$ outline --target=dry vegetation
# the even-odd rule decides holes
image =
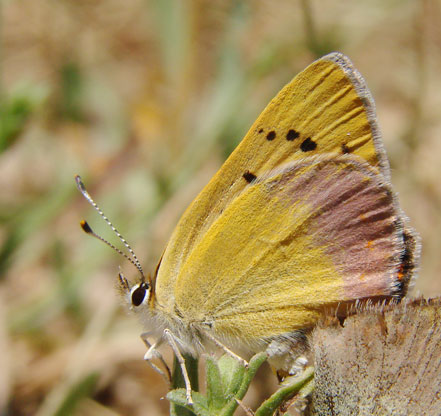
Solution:
[[[115,239],[76,190],[73,175],[80,172],[95,197],[134,247],[146,270],[152,270],[180,214],[226,158],[263,107],[290,78],[318,56],[336,49],[348,54],[365,77],[376,100],[378,114],[392,168],[393,181],[405,211],[423,238],[422,270],[415,289],[428,297],[441,293],[441,213],[441,2],[436,0],[354,2],[349,0],[329,2],[298,0],[263,1],[99,0],[2,0],[1,5],[1,48],[0,211],[2,227],[0,231],[0,412],[13,415],[62,415],[167,414],[165,383],[141,360],[145,349],[138,336],[142,328],[121,307],[114,287],[119,264],[130,277],[136,271],[104,246],[83,235],[77,223],[85,215],[99,232],[110,239]],[[256,381],[248,402],[268,393],[265,381]]]

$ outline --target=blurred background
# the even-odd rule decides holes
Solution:
[[[145,348],[139,337],[142,329],[134,317],[128,316],[115,289],[119,264],[128,277],[136,277],[136,270],[110,249],[82,233],[78,221],[85,217],[98,233],[118,244],[115,236],[76,190],[73,175],[80,173],[92,195],[136,251],[146,271],[152,271],[179,216],[233,150],[263,108],[285,83],[316,58],[335,49],[348,55],[366,79],[376,101],[379,120],[392,169],[392,180],[406,214],[423,238],[423,254],[420,274],[413,293],[434,296],[441,292],[441,76],[441,0],[350,1],[252,0],[124,0],[0,0],[0,119],[0,410],[1,415],[167,415],[166,384],[142,359]],[[263,379],[255,382],[246,402],[249,406],[272,390]]]

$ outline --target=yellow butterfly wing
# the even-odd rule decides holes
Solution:
[[[254,177],[258,177],[282,164],[309,156],[327,153],[358,155],[389,179],[388,163],[383,149],[375,116],[374,104],[369,92],[361,76],[352,65],[349,59],[340,53],[332,53],[314,62],[298,75],[272,100],[253,125],[243,140],[218,172],[184,213],[172,235],[162,259],[155,282],[156,299],[165,308],[171,310],[174,306],[175,286],[180,272],[186,261],[212,224]]]
[[[175,311],[185,323],[210,331],[219,339],[229,342],[234,339],[247,345],[257,345],[259,341],[313,326],[324,310],[339,303],[362,298],[381,298],[394,295],[398,291],[397,274],[403,250],[403,241],[393,195],[381,176],[366,163],[355,161],[352,157],[331,155],[291,162],[281,168],[249,184],[213,223],[186,260],[179,275],[175,289]]]

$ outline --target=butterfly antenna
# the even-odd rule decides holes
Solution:
[[[95,202],[87,191],[84,184],[81,179],[80,175],[75,175],[75,179],[77,187],[82,194],[89,203],[96,209],[99,214],[110,227],[127,249],[130,253],[132,257],[130,257],[125,253],[121,250],[116,247],[111,243],[99,235],[95,233],[86,221],[82,220],[80,224],[82,228],[87,234],[91,235],[104,243],[110,247],[129,261],[137,268],[141,275],[143,281],[145,281],[145,276],[143,270],[139,261],[136,255],[131,247],[125,239],[114,226]]]

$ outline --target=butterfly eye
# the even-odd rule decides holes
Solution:
[[[131,296],[131,301],[133,306],[138,306],[142,304],[145,299],[148,292],[149,286],[147,283],[143,282],[137,288],[132,291]]]

